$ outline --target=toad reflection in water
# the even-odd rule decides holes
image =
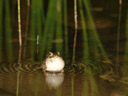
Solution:
[[[46,72],[45,75],[45,80],[47,84],[50,89],[56,89],[63,83],[64,79],[64,74],[62,73],[56,73],[58,74],[50,73]]]

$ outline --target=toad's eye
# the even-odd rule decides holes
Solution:
[[[52,51],[51,53],[50,51],[47,56],[48,57],[52,57],[53,55]]]
[[[60,56],[60,52],[55,53],[59,56]]]

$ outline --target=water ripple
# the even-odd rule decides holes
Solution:
[[[18,71],[24,72],[25,73],[34,72],[39,69],[37,68],[40,66],[40,62],[37,62],[29,60],[26,60],[19,63],[17,62],[10,62],[12,63],[8,62],[1,62],[0,65],[0,75],[3,75],[1,74],[5,75],[9,73],[9,74],[13,74],[16,75]]]

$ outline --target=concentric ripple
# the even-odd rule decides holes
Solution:
[[[39,69],[40,63],[41,62],[37,62],[29,60],[26,60],[21,62],[14,61],[16,62],[1,62],[0,65],[0,75],[3,75],[1,74],[5,75],[9,73],[10,75],[10,73],[15,75],[15,73],[16,75],[18,71],[25,72],[25,73],[28,72],[29,73],[30,72],[34,72]]]

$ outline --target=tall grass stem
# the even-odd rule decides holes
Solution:
[[[65,35],[65,48],[66,58],[68,55],[68,35],[67,22],[67,0],[64,0],[64,18],[65,30],[64,29]]]
[[[22,46],[22,40],[21,27],[21,17],[20,4],[20,0],[18,0],[18,26],[19,38],[19,46]]]
[[[17,78],[17,83],[16,92],[16,96],[19,96],[19,92],[20,82],[20,75],[21,63],[22,50],[22,47],[20,45],[19,52],[18,61],[18,65]]]
[[[78,24],[77,17],[78,13],[77,15],[77,0],[74,0],[74,16],[75,28],[75,33],[74,38],[73,51],[73,61],[75,61],[75,57],[76,45],[77,33]]]
[[[118,61],[119,57],[119,53],[120,45],[119,47],[120,35],[120,28],[121,18],[121,14],[122,4],[122,0],[119,0],[119,6],[120,4],[119,9],[118,21],[118,25],[117,38],[117,49],[116,53],[117,51],[116,56],[117,64],[118,66],[119,59]]]

